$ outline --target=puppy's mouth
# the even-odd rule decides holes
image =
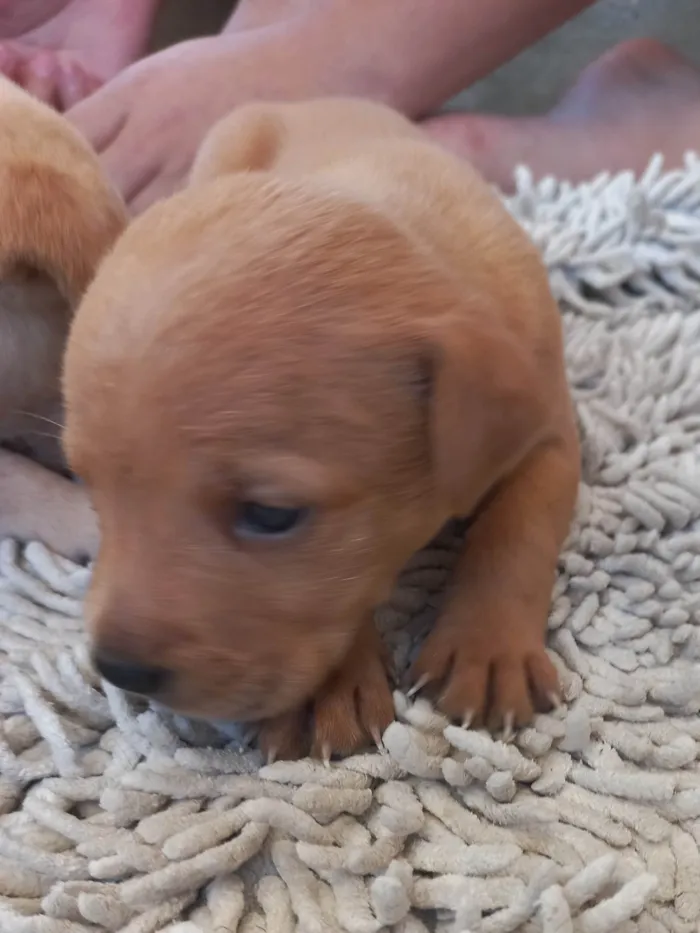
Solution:
[[[183,672],[178,672],[155,665],[149,665],[97,651],[93,655],[93,665],[102,678],[128,695],[151,702],[157,706],[188,717],[210,721],[235,722],[254,722],[274,716],[304,702],[304,697],[292,698],[286,686],[284,672],[267,672],[244,684],[232,677],[225,688],[211,682],[201,682]]]

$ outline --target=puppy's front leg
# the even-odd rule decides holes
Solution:
[[[96,556],[99,539],[97,521],[84,488],[24,457],[4,449],[0,449],[0,538],[13,538],[23,541],[39,540],[51,549],[64,556],[79,561]]]
[[[418,657],[413,674],[416,684],[431,685],[437,695],[440,708],[451,717],[495,730],[528,723],[535,710],[548,709],[559,694],[558,678],[545,650],[545,634],[557,559],[568,529],[577,492],[579,471],[576,445],[562,442],[536,450],[487,500],[469,528],[464,552],[458,564],[454,586],[445,610]]]

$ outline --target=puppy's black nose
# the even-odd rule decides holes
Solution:
[[[171,675],[170,671],[161,667],[144,665],[130,659],[122,658],[112,655],[98,652],[93,655],[93,664],[100,675],[115,686],[125,691],[148,696],[153,696],[161,692]]]

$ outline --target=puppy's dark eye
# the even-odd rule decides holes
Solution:
[[[308,516],[310,509],[303,507],[278,507],[250,501],[241,503],[237,509],[234,521],[234,531],[238,536],[250,538],[279,538],[292,534],[301,526]]]

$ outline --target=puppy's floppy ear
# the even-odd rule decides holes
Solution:
[[[125,219],[121,212],[117,199],[106,191],[84,185],[79,176],[47,165],[5,165],[0,162],[0,217],[0,278],[23,278],[25,273],[33,271],[49,277],[74,310],[95,273],[100,262],[123,228]]]
[[[125,227],[126,215],[119,200],[106,184],[97,180],[87,184],[79,163],[69,168],[30,162],[4,162],[0,154],[0,279],[23,277],[25,271],[34,271],[50,278],[74,310],[95,273],[102,258]]]
[[[93,276],[101,259],[127,224],[126,206],[101,169],[97,156],[87,142],[67,120],[4,78],[0,84],[0,276],[3,281],[19,272],[20,281],[28,271],[49,277],[73,309]]]
[[[15,411],[35,409],[58,397],[61,361],[71,317],[103,257],[126,225],[127,215],[125,205],[104,174],[95,153],[67,120],[5,79],[0,79],[0,288],[0,434],[5,428],[4,416]]]
[[[239,108],[216,124],[205,138],[194,161],[190,176],[190,185],[196,185],[232,173],[270,170],[274,165],[283,142],[285,129],[280,107],[273,104],[261,103],[252,103]]]
[[[534,361],[518,344],[514,336],[491,320],[468,320],[448,315],[430,327],[429,431],[436,487],[442,499],[454,515],[468,515],[495,483],[509,472],[547,433],[550,417],[540,374]]]

